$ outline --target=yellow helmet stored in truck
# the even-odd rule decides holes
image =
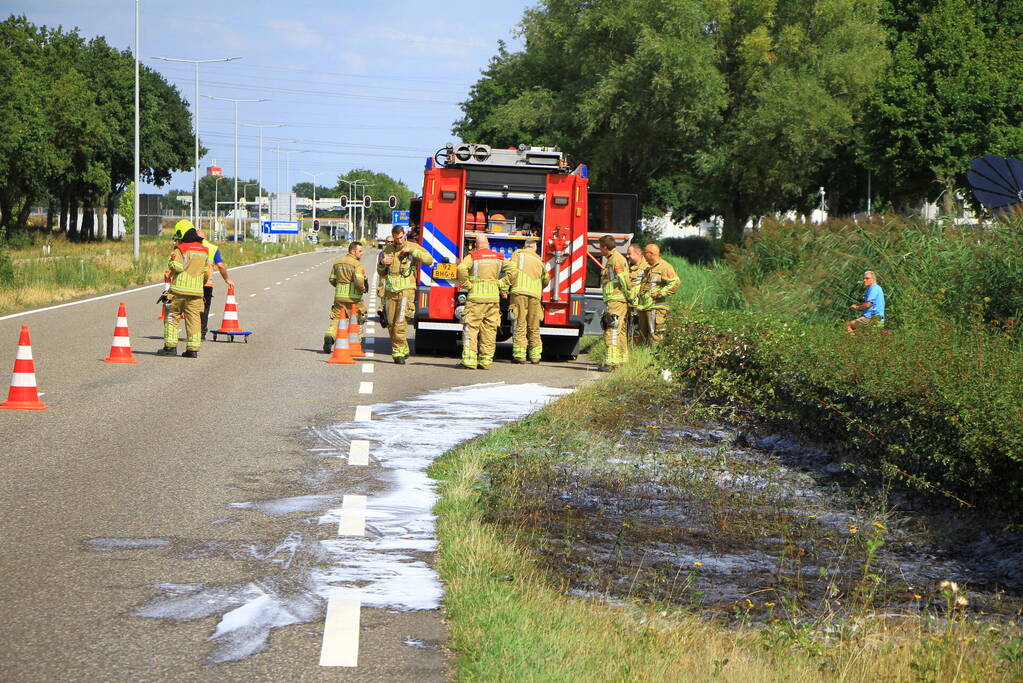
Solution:
[[[195,227],[189,219],[182,219],[175,224],[173,234],[173,240],[180,241],[188,230],[193,229]]]

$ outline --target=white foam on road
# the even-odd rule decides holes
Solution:
[[[531,384],[512,385],[496,382],[433,392],[407,400],[373,406],[374,419],[369,422],[352,422],[334,426],[322,434],[330,441],[369,440],[376,463],[390,471],[391,491],[370,496],[366,513],[366,538],[340,538],[320,542],[334,559],[332,569],[321,571],[318,581],[329,585],[359,588],[364,606],[404,610],[437,609],[443,592],[437,574],[418,554],[436,551],[435,520],[432,510],[437,498],[434,484],[425,472],[434,459],[457,444],[473,438],[497,426],[521,418],[570,390]],[[338,524],[344,518],[343,508],[330,511],[319,520],[325,524]]]

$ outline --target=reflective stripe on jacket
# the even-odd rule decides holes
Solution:
[[[679,288],[680,281],[672,266],[666,260],[660,260],[646,270],[642,279],[639,292],[637,307],[641,309],[665,309],[669,307],[666,299]],[[660,293],[660,298],[656,299],[652,298],[654,293]]]
[[[601,274],[601,288],[604,301],[626,301],[629,297],[628,264],[624,256],[619,251],[612,251],[606,258],[605,265]]]
[[[505,279],[513,294],[524,294],[536,298],[540,298],[544,287],[549,283],[549,276],[542,260],[534,248],[524,248],[514,251],[508,262],[509,273]]]
[[[170,291],[177,294],[203,296],[203,286],[207,278],[208,249],[200,243],[188,242],[176,245],[169,260],[169,267],[172,279]]]
[[[500,291],[505,288],[498,280],[506,269],[506,261],[501,253],[488,249],[478,249],[468,253],[459,265],[457,269],[458,282],[460,287],[468,292],[468,300],[494,302],[499,301]]]
[[[360,301],[367,288],[365,271],[360,261],[349,253],[334,262],[329,278],[330,283],[335,286],[335,298],[347,303],[355,303]]]
[[[419,245],[407,241],[401,248],[391,244],[384,249],[383,256],[391,256],[393,259],[391,264],[378,263],[377,272],[384,280],[385,292],[393,292],[414,289],[418,282],[418,265],[432,266],[434,262],[432,255]]]
[[[219,250],[219,246],[205,239],[203,239],[202,244],[207,250],[208,254],[207,259],[207,280],[205,284],[206,287],[213,287],[213,276],[215,260],[216,255]]]

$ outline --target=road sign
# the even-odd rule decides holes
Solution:
[[[407,210],[392,210],[392,225],[409,225],[410,221],[410,212]]]
[[[273,221],[263,221],[262,226],[264,234],[299,234],[299,221],[287,221],[275,220]]]

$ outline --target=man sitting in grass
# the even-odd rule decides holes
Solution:
[[[877,283],[876,274],[872,271],[864,271],[863,280],[866,289],[863,303],[849,305],[852,310],[862,311],[861,316],[846,323],[846,329],[849,334],[855,335],[855,330],[871,324],[883,325],[885,318],[885,298],[883,290]]]

